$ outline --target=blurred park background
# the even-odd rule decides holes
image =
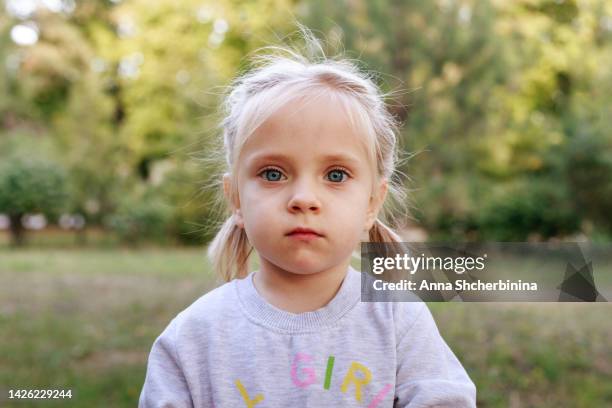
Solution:
[[[533,241],[564,240],[607,244],[612,236],[612,2],[605,0],[375,0],[320,1],[316,0],[3,0],[0,19],[0,406],[33,406],[53,404],[46,401],[7,401],[8,389],[72,388],[74,399],[55,403],[59,406],[136,406],[151,344],[174,315],[217,284],[204,255],[221,213],[212,202],[217,191],[204,187],[216,169],[204,160],[215,141],[220,96],[233,77],[249,68],[246,56],[260,46],[276,44],[295,31],[297,19],[327,41],[331,55],[339,48],[375,74],[383,91],[396,93],[389,107],[402,122],[401,150],[412,156],[400,167],[410,192],[411,217],[402,232],[407,240]],[[480,407],[595,407],[612,406],[612,331],[608,304],[452,304],[431,304],[441,331],[478,386]]]

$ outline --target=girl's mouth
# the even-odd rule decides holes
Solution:
[[[303,228],[299,227],[301,228],[296,228],[287,234],[288,236],[299,240],[308,241],[323,237],[323,235],[309,228]]]
[[[319,238],[321,238],[321,236],[315,233],[311,232],[295,232],[297,233],[293,233],[289,234],[289,237],[300,240],[305,241],[310,241]]]

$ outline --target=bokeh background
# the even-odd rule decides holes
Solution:
[[[406,157],[400,169],[409,192],[410,217],[401,228],[406,240],[576,241],[609,244],[612,235],[612,2],[601,0],[375,0],[318,1],[314,0],[3,0],[0,18],[0,406],[135,406],[144,380],[147,356],[153,341],[173,316],[217,284],[204,253],[222,214],[213,200],[218,191],[205,187],[217,169],[206,159],[216,142],[220,95],[234,76],[250,67],[247,55],[259,47],[291,40],[298,20],[327,41],[330,55],[339,49],[375,75],[382,89],[393,94],[389,109],[404,122],[400,144]],[[477,384],[479,407],[597,407],[612,406],[612,331],[608,304],[452,304],[430,304],[442,333]],[[8,389],[72,389],[73,399],[56,402],[8,400]]]

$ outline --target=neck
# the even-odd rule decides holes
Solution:
[[[264,299],[274,306],[282,310],[293,313],[302,313],[317,310],[330,302],[338,291],[347,273],[350,262],[350,258],[340,264],[328,269],[319,272],[308,274],[296,274],[282,269],[260,257],[260,270],[254,274],[254,284],[257,290]]]

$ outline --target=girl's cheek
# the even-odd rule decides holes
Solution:
[[[261,182],[255,180],[245,184],[244,188],[244,192],[245,196],[251,199],[263,199],[266,195],[266,189]]]

